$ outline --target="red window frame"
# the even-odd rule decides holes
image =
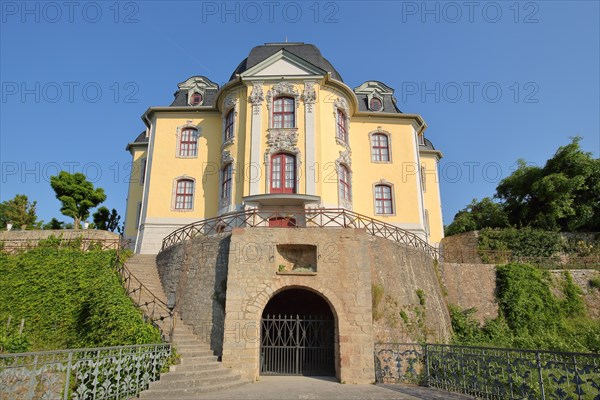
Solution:
[[[375,186],[375,208],[376,214],[393,214],[394,212],[393,202],[392,187],[389,185],[380,184]]]
[[[338,109],[337,114],[337,137],[345,143],[347,143],[347,117],[343,110]]]
[[[372,153],[373,161],[390,161],[389,143],[389,139],[387,135],[381,133],[377,133],[372,135]]]
[[[222,179],[221,186],[221,199],[231,199],[232,179],[232,165],[233,164],[229,163],[222,169],[221,174],[222,172],[221,179]]]
[[[383,107],[383,103],[382,103],[381,99],[377,98],[378,97],[374,97],[372,98],[371,98],[369,106],[372,111],[380,111]],[[374,102],[376,102],[377,105],[378,103],[378,107],[374,106]]]
[[[271,168],[270,191],[272,193],[296,193],[296,163],[295,156],[287,153],[278,153],[271,156]]]
[[[179,179],[176,184],[176,189],[175,208],[180,210],[185,209],[193,209],[194,181],[189,179]]]
[[[234,130],[233,132],[234,124],[234,109],[230,110],[226,116],[224,136],[224,140],[226,141],[232,139],[234,136]]]
[[[194,93],[190,98],[190,103],[193,107],[202,103],[202,95],[199,93]]]
[[[189,127],[181,129],[179,149],[179,156],[186,157],[197,157],[197,129]]]
[[[273,128],[295,128],[295,100],[290,97],[278,97],[273,100]]]
[[[340,195],[343,200],[351,201],[351,190],[350,173],[348,168],[344,165],[340,165],[339,169],[339,173]]]

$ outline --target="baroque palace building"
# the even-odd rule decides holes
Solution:
[[[438,174],[438,163],[442,155],[424,135],[426,124],[420,115],[402,113],[398,108],[393,89],[378,81],[367,81],[352,90],[314,45],[299,43],[270,43],[254,48],[233,72],[229,81],[221,87],[204,76],[194,76],[179,84],[173,103],[169,106],[150,107],[142,117],[147,129],[126,147],[133,157],[133,173],[129,188],[125,224],[125,237],[135,240],[137,253],[158,253],[164,236],[189,223],[238,211],[253,209],[307,209],[311,208],[344,209],[380,220],[414,233],[435,247],[444,236]],[[272,226],[296,226],[293,218],[279,217],[269,222]]]
[[[171,106],[148,108],[142,118],[148,128],[126,147],[133,157],[134,172],[140,179],[130,182],[125,225],[125,236],[136,240],[136,258],[151,261],[141,276],[147,276],[155,264],[168,308],[221,358],[223,366],[237,370],[244,380],[256,381],[263,374],[331,375],[348,384],[374,382],[374,342],[448,341],[451,330],[450,318],[438,277],[436,248],[443,236],[438,171],[441,154],[424,135],[426,124],[419,115],[402,113],[397,106],[393,89],[378,81],[367,81],[352,90],[315,46],[301,43],[273,43],[253,48],[222,87],[199,75],[180,83]],[[401,314],[407,321],[397,322]]]

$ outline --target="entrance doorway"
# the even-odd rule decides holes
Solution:
[[[289,289],[279,293],[272,298],[264,309],[261,322],[261,338],[260,371],[261,375],[292,375],[335,376],[334,347],[335,324],[333,314],[329,305],[322,297],[315,293],[304,289]]]

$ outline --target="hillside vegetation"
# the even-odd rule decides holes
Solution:
[[[527,264],[510,264],[497,266],[497,288],[496,295],[499,306],[499,316],[481,326],[473,317],[474,309],[462,310],[456,307],[451,307],[452,325],[455,333],[454,342],[458,344],[482,346],[502,347],[600,353],[600,322],[587,317],[580,288],[575,285],[569,272],[565,271],[560,298],[552,293],[549,273]]]
[[[152,343],[161,343],[160,333],[155,327],[144,321],[143,316],[124,292],[118,274],[112,266],[115,259],[115,251],[90,250],[85,252],[75,248],[59,248],[49,240],[36,249],[17,255],[0,254],[0,331],[0,351],[13,352]],[[21,337],[18,333],[19,323],[24,318],[24,333]],[[6,324],[10,317],[12,322],[8,330]]]

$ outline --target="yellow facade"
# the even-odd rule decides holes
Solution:
[[[314,46],[301,44],[273,44],[254,48],[245,62],[246,69],[238,68],[229,82],[220,88],[205,77],[193,77],[180,84],[174,103],[168,107],[152,107],[142,116],[147,126],[146,133],[127,146],[140,169],[145,158],[145,181],[131,182],[128,197],[125,235],[136,240],[136,251],[151,253],[159,249],[162,238],[177,228],[196,221],[250,208],[289,207],[345,208],[386,222],[416,233],[432,244],[439,243],[443,235],[437,163],[442,154],[423,138],[426,125],[420,116],[401,113],[396,107],[392,89],[377,81],[369,81],[354,90],[348,87],[325,59],[315,56]],[[231,195],[225,196],[223,167],[232,164]],[[281,189],[276,184],[286,185],[286,172],[293,180],[293,189]],[[344,179],[349,181],[349,199],[340,188]],[[193,182],[193,193],[189,195],[182,181]],[[194,141],[197,150],[190,155],[188,139]],[[228,128],[230,111],[233,116],[233,129]],[[343,179],[341,165],[350,173]],[[279,173],[276,163],[281,161],[283,172]],[[194,95],[203,100],[194,104]]]

